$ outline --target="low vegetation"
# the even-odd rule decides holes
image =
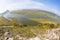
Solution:
[[[38,33],[38,35],[42,35],[47,31],[45,30],[56,28],[60,28],[60,23],[49,20],[45,19],[35,18],[27,18],[27,20],[33,21],[38,23],[40,23],[34,26],[32,26],[33,24],[32,25],[24,24],[20,22],[21,23],[17,22],[17,19],[13,18],[10,19],[10,21],[4,18],[0,18],[0,36],[4,35],[5,32],[9,32],[9,35],[10,33],[13,37],[14,35],[14,40],[19,40],[16,38],[15,37],[16,34],[19,35],[23,37],[31,38],[32,37],[36,37]],[[40,15],[38,11],[38,14],[37,14],[34,12],[31,13],[32,16],[33,15],[38,15],[41,16],[41,15],[50,17],[53,18],[51,17],[56,18],[58,17],[51,16],[48,14],[47,15],[43,13],[44,14],[41,13]],[[22,12],[27,14],[28,13],[30,15],[30,12],[24,12]],[[32,13],[34,13],[36,14],[32,14]],[[20,13],[19,11],[18,13]],[[16,12],[15,11],[15,13],[16,13]],[[60,18],[58,18],[58,19],[59,19]]]
[[[8,27],[5,25],[4,25],[1,27],[0,25],[0,30],[1,28],[0,32],[1,36],[5,31],[7,31],[13,34],[13,35],[17,34],[21,34],[21,36],[25,37],[29,37],[27,38],[32,37],[36,37],[37,35],[38,34],[43,35],[47,29],[51,29],[60,27],[60,25],[59,24],[55,24],[51,23],[52,24],[46,23],[41,23],[35,26],[30,26],[26,24],[21,24],[21,25],[15,21],[15,23],[14,21],[12,25],[8,25],[8,26],[12,26],[13,27]],[[6,26],[6,27],[2,27],[4,26]]]

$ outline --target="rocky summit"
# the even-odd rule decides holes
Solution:
[[[44,34],[43,35],[39,34],[35,34],[37,35],[35,37],[31,37],[29,38],[23,35],[23,36],[20,34],[18,34],[14,33],[14,34],[7,31],[2,34],[4,35],[0,35],[0,40],[60,40],[60,28],[56,28],[54,29],[50,29],[46,30]]]

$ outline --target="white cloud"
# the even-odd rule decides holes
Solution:
[[[35,2],[31,0],[17,0],[17,2],[15,2],[11,3],[12,0],[7,1],[9,0],[1,0],[3,1],[0,0],[0,9],[5,9],[3,10],[7,9],[11,10],[20,9],[27,9],[31,8],[29,9],[34,8],[38,8],[44,6],[44,4],[42,3]],[[7,2],[11,1],[10,2],[10,3]]]
[[[34,8],[38,8],[44,6],[44,4],[36,2],[34,2],[30,0],[29,1],[25,0],[26,1],[22,1],[15,3],[7,4],[3,6],[7,9],[13,10],[18,9],[25,9]]]
[[[6,9],[10,10],[23,9],[39,9],[46,10],[57,13],[59,14],[60,12],[55,9],[51,8],[49,8],[44,4],[43,3],[30,0],[16,0],[18,1],[14,0],[16,1],[12,0],[0,0],[0,9],[3,10],[8,10]]]

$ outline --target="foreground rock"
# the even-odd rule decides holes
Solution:
[[[15,35],[11,33],[7,32],[3,33],[5,34],[0,36],[0,40],[60,40],[60,28],[55,28],[57,29],[50,29],[45,32],[42,36],[39,34],[38,33],[36,37],[29,38],[21,36],[19,35],[21,34],[15,34]]]

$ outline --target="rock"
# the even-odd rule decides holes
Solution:
[[[60,40],[60,28],[56,28],[54,29],[50,29],[46,30],[46,31],[43,35],[43,37],[41,34],[37,34],[37,36],[35,37],[29,38],[21,36],[21,34],[15,34],[15,36],[13,36],[14,34],[13,33],[5,32],[3,36],[0,36],[0,40],[2,39],[3,40],[13,40],[14,38],[15,37],[19,39],[20,40]],[[10,35],[11,35],[11,36],[10,37]]]
[[[9,32],[6,32],[5,31],[4,36],[7,36]]]
[[[13,38],[9,38],[8,40],[13,40]]]
[[[29,40],[41,40],[38,36],[34,38],[30,38]]]
[[[53,29],[51,30],[47,30],[45,34],[45,39],[54,40],[59,40],[60,34],[58,35],[60,29]],[[56,33],[57,30],[58,33]]]

